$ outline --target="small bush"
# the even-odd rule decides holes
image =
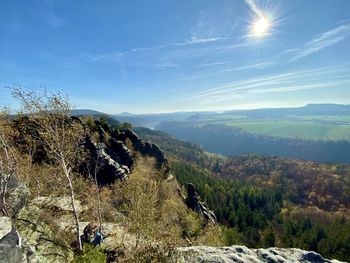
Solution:
[[[91,246],[92,245],[85,244],[83,250],[83,254],[76,257],[75,258],[73,261],[73,263],[105,263],[107,258],[106,257],[106,256],[99,248]]]

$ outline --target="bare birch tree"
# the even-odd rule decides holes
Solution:
[[[16,168],[17,160],[11,140],[11,129],[7,120],[7,114],[0,112],[0,208],[2,212],[5,216],[9,216],[7,204],[7,197],[9,190],[9,183],[13,180],[16,175]]]
[[[70,202],[75,223],[76,239],[78,245],[78,249],[82,251],[82,244],[79,233],[80,232],[79,223],[79,212],[77,209],[75,199],[75,192],[73,183],[74,171],[75,166],[82,156],[81,145],[84,139],[84,131],[82,125],[77,121],[72,120],[69,116],[72,107],[69,99],[58,93],[49,94],[45,91],[41,92],[29,91],[15,86],[12,90],[13,96],[21,102],[23,114],[27,115],[30,121],[34,122],[38,130],[39,138],[45,146],[48,157],[55,161],[59,166],[61,171],[61,175],[65,177],[70,197]]]
[[[96,199],[97,209],[97,215],[99,227],[99,231],[102,232],[102,222],[103,224],[101,207],[100,192],[100,187],[98,181],[97,176],[100,166],[99,162],[97,158],[96,159],[91,156],[87,163],[87,167],[88,175],[90,179],[93,183],[95,188]]]

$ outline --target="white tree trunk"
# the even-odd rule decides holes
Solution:
[[[78,248],[81,252],[82,250],[82,244],[80,236],[79,217],[78,211],[75,205],[75,197],[73,185],[70,175],[70,170],[67,166],[63,157],[62,155],[61,162],[63,170],[67,179],[70,191],[70,193],[71,205],[75,221],[76,233],[76,237],[78,245]]]

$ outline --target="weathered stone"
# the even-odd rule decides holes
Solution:
[[[119,158],[121,164],[126,166],[130,169],[133,164],[133,155],[131,151],[125,146],[123,142],[112,138],[110,141],[111,146],[111,150],[113,150]]]
[[[193,184],[189,183],[187,186],[187,192],[186,205],[193,210],[200,214],[205,221],[206,223],[210,222],[214,224],[217,224],[217,220],[215,215],[213,211],[209,210],[206,206],[205,203],[200,201],[200,198],[195,189],[195,187]]]
[[[109,149],[107,145],[103,143],[99,143],[89,142],[88,146],[94,157],[99,166],[99,169],[97,175],[98,182],[101,184],[107,184],[112,183],[116,180],[125,180],[130,172],[130,170],[127,166],[118,164],[120,160],[117,154],[110,149]]]
[[[18,213],[26,204],[30,195],[30,191],[26,185],[22,183],[18,183],[17,185],[10,193],[7,201],[8,205],[8,209],[9,215],[14,215]]]
[[[73,258],[73,252],[69,247],[69,245],[60,242],[55,239],[58,236],[57,229],[71,229],[73,219],[71,213],[71,209],[68,201],[68,197],[66,198],[39,197],[28,203],[21,211],[18,216],[16,225],[24,244],[26,245],[31,253],[28,257],[28,262],[38,262],[42,263],[51,262],[70,262]],[[60,211],[59,216],[53,217],[50,225],[46,222],[42,220],[42,216],[46,214],[51,209]],[[77,201],[76,205],[80,211],[84,208]]]
[[[198,246],[196,247],[185,247],[177,248],[177,252],[173,262],[182,263],[210,263],[214,262],[223,263],[233,263],[237,262],[242,263],[315,263],[341,263],[337,260],[330,260],[324,259],[321,255],[314,252],[306,251],[300,249],[290,248],[279,248],[257,249],[250,249],[244,246],[216,247]]]
[[[11,231],[12,227],[11,221],[9,217],[7,217],[3,216],[5,217],[0,217],[0,240]]]
[[[1,217],[0,220],[0,263],[11,263],[28,262],[28,258],[32,253],[32,252],[27,245],[23,245],[21,236],[20,235],[8,217]]]
[[[59,197],[47,197],[41,196],[43,197],[37,197],[35,198],[31,201],[31,205],[34,205],[38,207],[42,207],[51,209],[63,211],[72,212],[72,209],[71,200],[69,196]],[[83,212],[84,208],[78,200],[75,200],[75,206],[78,212]]]
[[[168,161],[165,155],[159,148],[157,145],[144,141],[140,138],[132,131],[128,129],[124,129],[118,136],[118,139],[123,141],[125,143],[128,139],[131,142],[135,150],[139,151],[141,154],[150,156],[155,158],[156,159],[158,168],[164,167],[165,169],[165,173],[168,174],[170,170],[169,166]]]

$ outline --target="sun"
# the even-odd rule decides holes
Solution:
[[[251,31],[251,35],[255,37],[262,37],[267,35],[271,26],[271,22],[270,21],[267,17],[263,16],[261,16],[252,24]]]
[[[246,20],[247,21],[244,37],[250,42],[255,44],[259,44],[273,38],[280,33],[279,28],[282,24],[289,20],[286,13],[283,9],[281,1],[277,4],[273,3],[266,3],[269,1],[255,0],[246,0],[245,2],[249,5],[252,12],[249,15]],[[257,4],[264,4],[260,7]]]

